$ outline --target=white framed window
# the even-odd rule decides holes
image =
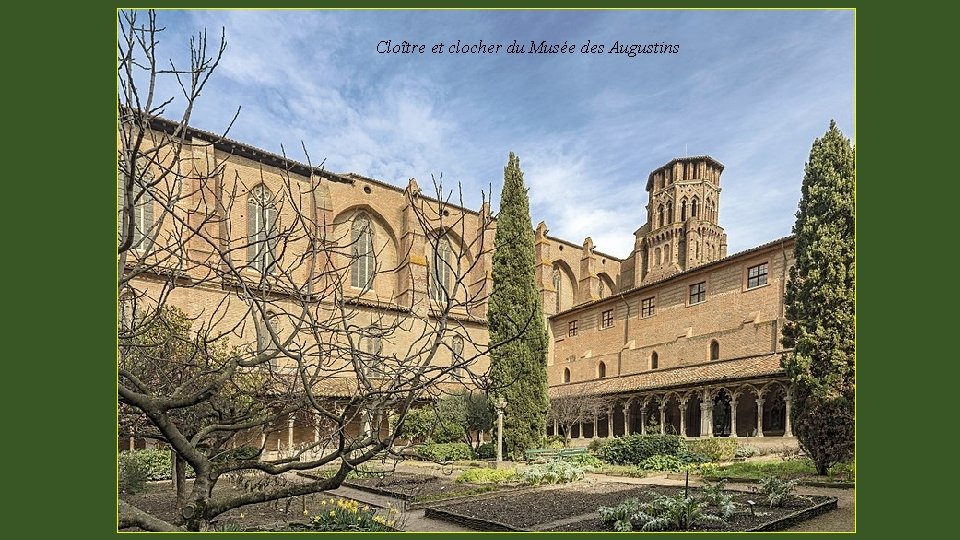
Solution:
[[[375,255],[373,245],[374,233],[372,223],[366,215],[358,215],[353,222],[351,232],[351,284],[352,288],[367,290],[372,288],[375,271]]]
[[[276,260],[277,232],[277,210],[273,194],[265,185],[261,184],[250,190],[248,198],[248,257],[251,267],[261,272],[270,272]]]

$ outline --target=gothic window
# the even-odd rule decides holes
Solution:
[[[556,292],[555,308],[555,312],[559,313],[561,310],[561,299],[562,289],[561,291],[562,283],[560,269],[554,268],[552,277],[553,281],[554,288]]]
[[[697,197],[694,197],[691,202],[691,216],[693,217],[697,217],[698,215],[699,205],[699,201]]]
[[[658,353],[655,351],[651,353],[650,360],[650,369],[658,369]]]
[[[277,210],[272,192],[261,183],[251,190],[247,201],[248,205],[247,211],[248,237],[248,258],[252,267],[261,272],[269,272],[275,262],[277,241],[276,223],[277,219]]]
[[[720,357],[720,346],[718,341],[712,339],[710,346],[710,360],[718,360]]]
[[[671,262],[672,258],[672,247],[669,243],[665,246],[664,251],[664,262],[669,263]]]
[[[687,202],[686,198],[681,199],[680,219],[681,221],[685,221],[687,217]]]
[[[668,201],[666,205],[666,221],[668,224],[673,222],[673,201]]]
[[[445,303],[448,297],[450,291],[453,286],[451,278],[455,272],[453,258],[453,254],[448,238],[441,237],[437,239],[431,262],[430,289],[432,298],[439,303]]]
[[[146,187],[153,179],[152,174],[147,171],[147,160],[142,156],[137,160],[132,191],[133,202],[132,215],[128,218],[133,220],[133,235],[130,249],[148,249],[152,229],[154,225],[154,211],[153,196]],[[126,210],[126,194],[125,183],[127,175],[122,172],[118,175],[118,221],[119,239],[120,243],[127,231],[124,222],[124,214]]]
[[[606,378],[606,368],[605,363],[601,361],[598,365],[597,371],[598,375],[598,378]]]
[[[658,218],[658,227],[662,227],[664,224],[664,206],[661,204],[658,208],[657,214]]]
[[[661,263],[662,261],[662,255],[661,248],[657,247],[656,249],[655,247],[655,263],[658,267]]]
[[[366,290],[371,288],[375,272],[375,259],[373,245],[373,231],[371,221],[364,214],[355,218],[352,226],[351,237],[351,287]]]
[[[462,375],[463,365],[463,349],[464,345],[463,340],[460,336],[456,336],[453,340],[451,349],[452,351],[452,360],[453,366],[452,373],[455,378],[460,378]]]
[[[569,368],[564,368],[563,377],[563,382],[566,383],[570,383],[571,379],[571,373]]]

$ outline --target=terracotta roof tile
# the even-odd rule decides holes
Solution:
[[[551,397],[566,395],[581,386],[584,391],[602,394],[610,394],[676,388],[688,386],[784,374],[780,361],[782,352],[761,356],[756,356],[660,370],[652,370],[630,375],[600,380],[592,380],[569,384],[561,384],[550,387],[549,392]]]

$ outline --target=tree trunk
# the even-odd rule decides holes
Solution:
[[[186,487],[185,482],[186,478],[185,471],[186,468],[184,460],[174,453],[173,466],[173,471],[174,486],[176,494],[176,508],[179,512],[181,510],[185,501],[186,493]]]

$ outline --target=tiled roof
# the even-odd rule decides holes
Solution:
[[[350,398],[357,395],[358,387],[358,383],[355,378],[345,377],[333,377],[325,379],[317,384],[314,388],[314,394],[319,397],[332,398]],[[419,391],[423,398],[429,397],[430,395],[456,393],[464,389],[464,383],[453,381],[448,382],[437,382],[430,385],[428,390]]]
[[[612,378],[551,386],[549,392],[551,397],[567,395],[580,389],[597,394],[609,394],[667,389],[727,381],[741,380],[776,375],[782,375],[784,371],[780,362],[782,352],[766,355],[749,357],[667,369],[646,371],[641,373]]]

